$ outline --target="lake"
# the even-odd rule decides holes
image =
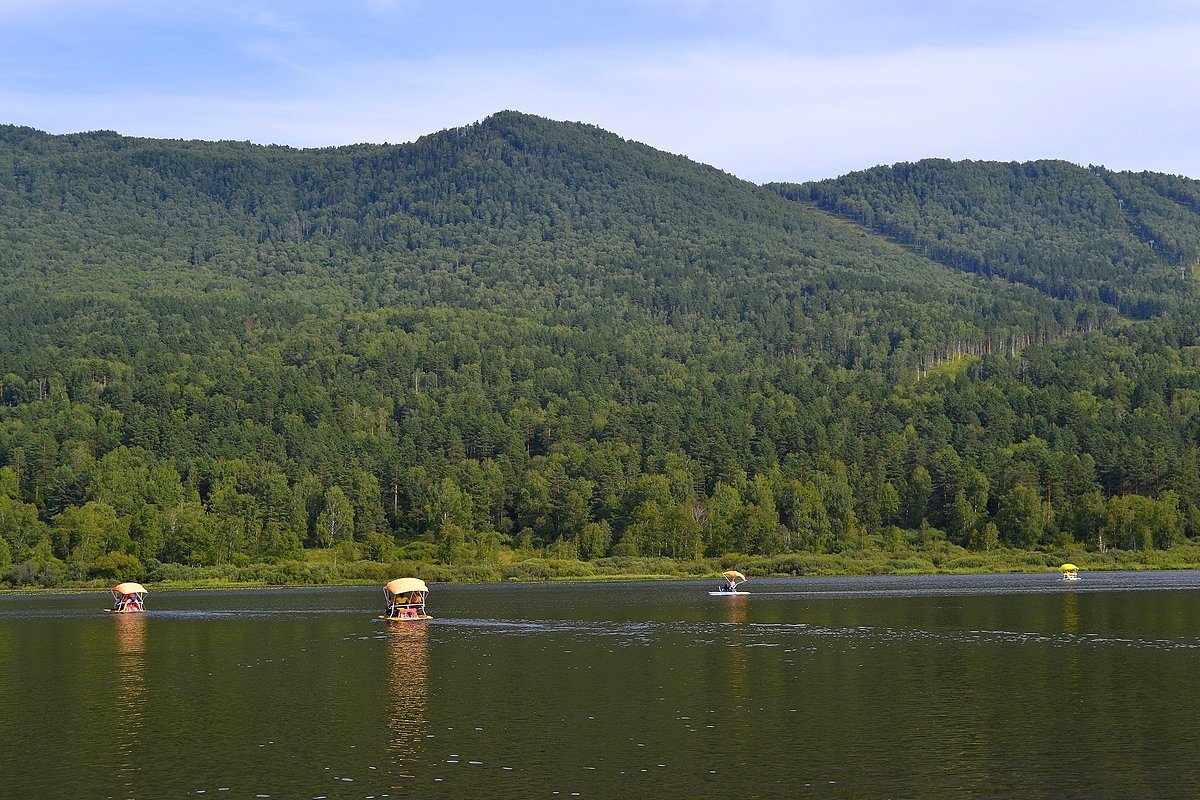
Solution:
[[[1086,574],[1075,584],[1054,575],[751,579],[745,597],[708,597],[717,581],[523,585],[431,586],[428,623],[384,623],[382,587],[151,592],[145,614],[107,615],[108,594],[0,595],[0,796],[19,798],[1025,798],[1192,798],[1200,792],[1200,571]]]

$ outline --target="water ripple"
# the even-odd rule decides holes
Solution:
[[[1122,637],[1075,633],[1045,633],[999,630],[936,631],[923,629],[867,626],[840,627],[798,623],[645,621],[514,620],[459,619],[443,620],[440,624],[454,627],[459,634],[520,636],[571,635],[588,638],[611,637],[629,643],[653,643],[670,634],[690,637],[697,643],[710,644],[725,641],[735,632],[739,638],[730,645],[742,647],[778,647],[798,639],[826,639],[876,641],[913,641],[922,640],[976,644],[1047,645],[1061,647],[1121,647],[1172,650],[1200,649],[1200,638],[1179,639]]]

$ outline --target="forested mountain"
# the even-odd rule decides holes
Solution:
[[[427,136],[411,144],[302,150],[245,143],[144,140],[103,132],[62,136],[0,126],[0,571],[12,583],[162,571],[164,563],[207,565],[295,559],[310,545],[386,561],[399,551],[459,562],[505,559],[510,549],[579,556],[810,552],[899,547],[906,537],[978,548],[1086,542],[1095,547],[1159,548],[1200,532],[1200,355],[1192,268],[1200,245],[1196,181],[1048,164],[927,163],[874,170],[808,186],[759,186],[591,127],[503,112],[474,125]]]
[[[810,200],[826,210],[855,221],[941,263],[961,269],[1027,284],[1058,298],[1082,299],[1111,305],[1127,317],[1145,318],[1176,308],[1181,298],[1191,299],[1192,272],[1200,261],[1200,182],[1171,175],[1118,173],[1098,167],[1085,168],[1059,161],[1015,163],[927,160],[869,170],[811,184],[774,186],[788,198]]]

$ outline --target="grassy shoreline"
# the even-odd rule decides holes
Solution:
[[[1073,562],[1084,572],[1191,569],[1200,568],[1200,542],[1188,542],[1167,550],[1092,552],[1074,548],[1046,551],[997,549],[983,554],[940,543],[933,547],[895,551],[851,551],[839,554],[791,553],[774,556],[750,556],[735,554],[693,561],[662,558],[616,557],[587,562],[575,559],[549,558],[539,554],[510,552],[495,562],[449,565],[416,561],[331,563],[322,552],[311,553],[305,562],[190,567],[181,565],[158,565],[143,576],[120,576],[120,580],[137,580],[156,591],[250,588],[340,586],[378,586],[395,577],[416,575],[431,583],[466,583],[611,582],[661,580],[716,579],[723,569],[737,568],[751,577],[804,577],[946,574],[986,574],[1056,572],[1060,563]],[[105,591],[116,581],[110,576],[77,580],[63,579],[51,584],[0,587],[0,593],[83,593]]]

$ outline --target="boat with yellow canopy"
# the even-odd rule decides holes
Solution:
[[[1065,563],[1060,566],[1061,576],[1062,580],[1069,581],[1079,580],[1078,567],[1071,563]]]
[[[708,592],[711,596],[732,595],[746,595],[748,592],[737,591],[737,587],[748,580],[743,573],[735,570],[728,570],[721,573],[725,580],[725,582],[719,586],[717,590]]]
[[[144,611],[144,604],[147,591],[141,584],[134,582],[124,582],[111,589],[114,600],[114,607],[104,610],[111,613],[128,613]]]
[[[386,604],[384,614],[379,618],[392,621],[427,620],[433,618],[425,613],[425,605],[429,587],[421,580],[416,578],[398,578],[387,583],[384,588]]]

